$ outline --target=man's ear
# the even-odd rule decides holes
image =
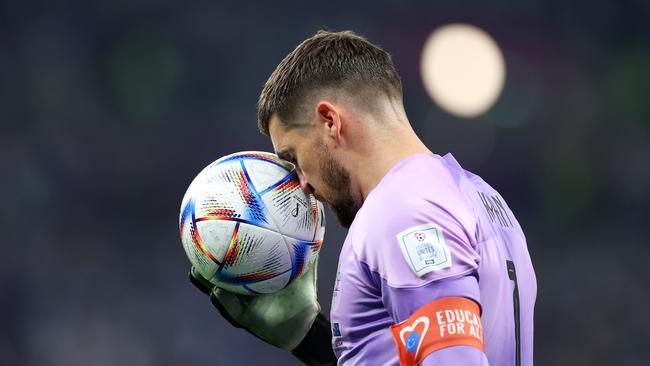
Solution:
[[[329,102],[325,101],[322,101],[317,104],[316,109],[317,125],[323,129],[328,136],[334,140],[336,144],[339,144],[341,140],[342,128],[342,120],[340,110],[336,106]]]

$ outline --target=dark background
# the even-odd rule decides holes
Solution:
[[[635,1],[369,1],[291,2],[147,1],[0,1],[0,272],[0,365],[277,365],[298,364],[289,356],[228,325],[186,280],[188,263],[178,237],[178,212],[183,193],[194,176],[212,160],[239,150],[271,150],[270,141],[256,130],[255,104],[263,82],[286,54],[320,28],[355,30],[390,51],[404,80],[406,110],[415,129],[431,149],[441,154],[451,151],[466,168],[482,176],[503,194],[525,230],[538,279],[535,352],[536,365],[650,365],[650,320],[647,311],[650,296],[647,235],[650,198],[650,1]],[[431,30],[450,22],[469,22],[489,32],[503,49],[507,66],[506,86],[496,105],[484,116],[469,120],[454,118],[437,107],[426,94],[418,72],[421,49]],[[320,268],[320,300],[327,312],[339,250],[345,235],[330,214]]]

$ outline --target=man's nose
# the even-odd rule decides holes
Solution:
[[[303,172],[299,169],[297,169],[297,173],[299,180],[301,189],[306,195],[313,194],[313,188],[309,183],[306,177]]]

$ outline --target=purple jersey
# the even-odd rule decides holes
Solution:
[[[341,251],[332,302],[331,318],[334,350],[340,365],[399,365],[398,349],[389,329],[391,325],[408,319],[416,310],[436,299],[447,297],[465,297],[473,300],[481,306],[485,353],[471,346],[453,346],[433,352],[424,360],[423,365],[469,365],[528,366],[533,364],[533,312],[536,295],[536,279],[521,227],[501,196],[478,176],[463,170],[450,153],[444,156],[419,154],[406,158],[391,169],[367,198],[355,218]]]

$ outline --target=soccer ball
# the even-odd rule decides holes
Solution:
[[[311,195],[305,195],[301,189],[296,173],[289,164],[273,154],[264,152],[239,152],[220,158],[203,169],[190,185],[182,201],[179,222],[181,240],[189,260],[202,276],[217,286],[233,293],[250,295],[272,293],[285,287],[306,272],[319,253],[324,235],[324,213],[322,204]]]

